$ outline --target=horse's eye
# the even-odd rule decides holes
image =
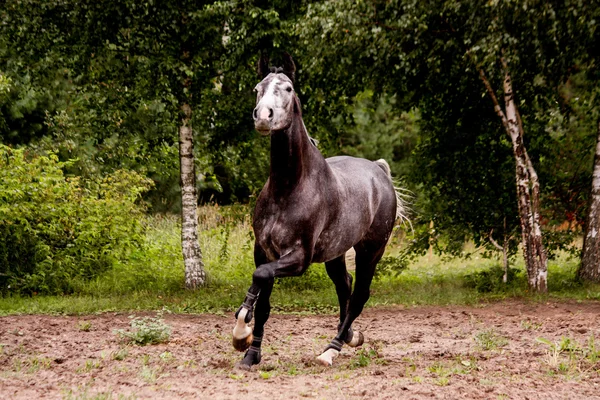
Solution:
[[[286,89],[287,92],[291,92],[292,91],[292,87],[290,86],[289,85]]]

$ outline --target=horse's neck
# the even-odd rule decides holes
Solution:
[[[273,133],[271,137],[271,151],[270,184],[276,192],[283,193],[291,191],[298,183],[302,178],[310,173],[311,168],[317,168],[321,165],[318,159],[318,153],[312,144],[304,127],[303,120],[299,117],[294,119],[292,125],[287,130]]]

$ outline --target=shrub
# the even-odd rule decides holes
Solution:
[[[502,280],[504,272],[501,266],[495,265],[488,269],[486,269],[469,274],[465,276],[465,286],[474,289],[480,293],[485,293],[498,292],[503,290],[510,286],[514,286],[517,278],[520,271],[517,269],[509,267],[507,273],[507,283],[505,284]]]
[[[149,344],[155,344],[167,342],[169,340],[171,333],[171,327],[165,323],[162,318],[162,314],[158,313],[156,317],[146,317],[140,318],[131,316],[131,320],[130,325],[133,331],[116,330],[115,333],[119,336],[137,345],[143,346]]]
[[[131,250],[142,245],[144,228],[141,219],[144,209],[138,202],[140,195],[151,187],[151,181],[134,172],[126,171],[117,171],[108,176],[87,181],[63,176],[63,170],[71,162],[60,162],[55,155],[28,157],[25,149],[14,149],[0,144],[0,293],[32,293],[36,292],[52,294],[71,292],[76,282],[93,278],[110,269],[115,261],[127,256]]]

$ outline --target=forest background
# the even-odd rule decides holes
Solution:
[[[579,298],[598,298],[598,252],[586,268],[581,262],[582,246],[594,226],[594,155],[600,130],[598,109],[600,44],[598,1],[315,1],[134,1],[8,0],[0,13],[0,288],[3,309],[36,311],[26,299],[44,294],[58,297],[37,305],[43,309],[65,307],[60,299],[66,295],[82,296],[81,311],[120,307],[153,307],[167,303],[188,310],[233,308],[239,301],[251,277],[253,236],[249,221],[252,205],[269,173],[269,141],[255,133],[251,116],[255,100],[256,64],[260,54],[268,54],[276,66],[284,51],[293,55],[298,69],[295,90],[301,99],[305,124],[325,156],[345,154],[373,159],[385,158],[410,202],[412,226],[398,226],[376,281],[374,302],[466,302],[486,296],[521,296],[533,292],[565,293]],[[281,283],[280,302],[288,307],[333,306],[337,300],[323,268],[316,266],[305,277]],[[206,296],[185,292],[184,288],[204,287]],[[107,298],[91,305],[87,296]]]

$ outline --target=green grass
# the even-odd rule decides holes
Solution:
[[[178,313],[210,312],[214,313],[231,312],[239,307],[251,282],[254,267],[252,251],[254,241],[248,210],[242,207],[205,206],[199,209],[200,243],[208,278],[206,286],[194,292],[183,289],[184,274],[180,245],[180,229],[178,218],[160,216],[149,218],[145,247],[129,255],[128,262],[117,264],[107,273],[91,281],[77,283],[76,294],[58,296],[12,296],[0,297],[0,315],[49,313],[54,314],[87,314],[110,311],[163,310]],[[577,300],[600,299],[600,285],[582,285],[575,280],[577,260],[564,255],[549,263],[549,295],[529,294],[522,259],[515,260],[514,279],[506,286],[498,279],[500,260],[484,258],[476,254],[467,259],[447,259],[434,254],[428,254],[416,260],[398,275],[378,275],[372,285],[372,294],[367,306],[402,304],[407,305],[427,305],[472,304],[514,298],[523,298],[535,301],[573,299]],[[338,306],[335,290],[322,265],[316,264],[302,277],[277,280],[272,296],[273,312],[314,313],[336,313]],[[397,252],[398,248],[393,245],[388,248],[390,254]]]

